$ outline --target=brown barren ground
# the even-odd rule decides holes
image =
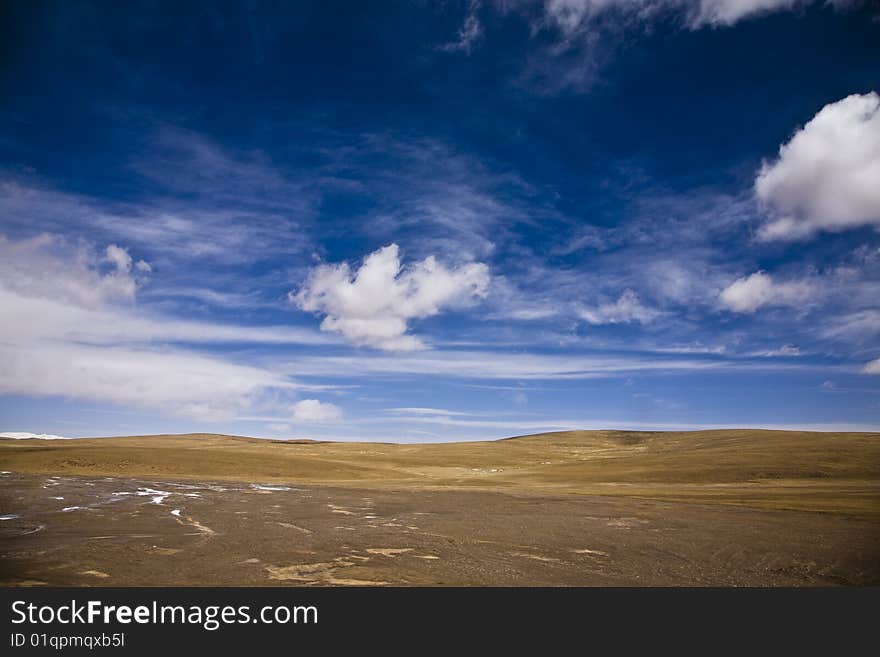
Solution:
[[[149,436],[62,441],[0,440],[0,541],[0,581],[6,584],[105,585],[814,585],[880,584],[880,434],[722,430],[699,432],[563,432],[487,442],[410,445],[363,443],[286,442],[217,435]]]

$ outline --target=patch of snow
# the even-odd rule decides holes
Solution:
[[[63,436],[48,434],[38,434],[27,432],[4,432],[0,434],[0,438],[19,439],[30,439],[53,440],[60,440],[71,439]]]
[[[139,488],[136,494],[138,496],[151,496],[151,503],[156,504],[162,504],[165,499],[173,493],[165,491],[157,490],[150,488]]]
[[[271,491],[288,491],[292,489],[290,487],[282,486],[275,486],[256,484],[251,484],[250,487],[256,490]]]

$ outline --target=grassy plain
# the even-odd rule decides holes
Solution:
[[[372,585],[544,585],[738,585],[761,586],[862,585],[880,583],[880,434],[728,430],[695,432],[572,431],[485,442],[410,445],[364,443],[288,442],[219,435],[140,436],[75,440],[0,440],[0,584],[94,586],[214,585],[339,586]]]
[[[691,432],[572,431],[533,435],[495,441],[421,444],[278,441],[209,434],[139,436],[62,441],[0,440],[0,468],[10,471],[64,475],[109,476],[374,487],[421,488],[435,487],[545,493],[564,493],[623,496],[665,500],[874,515],[880,513],[880,433],[831,433],[753,430],[720,430]]]

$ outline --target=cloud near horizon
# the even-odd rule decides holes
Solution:
[[[339,421],[342,417],[342,410],[337,406],[331,403],[326,402],[322,402],[316,399],[304,399],[295,403],[292,407],[292,419],[296,421],[310,423],[317,423]]]

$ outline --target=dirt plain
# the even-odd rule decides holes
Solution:
[[[272,441],[220,435],[145,436],[62,441],[0,440],[0,583],[7,585],[140,586],[181,585],[605,585],[742,585],[757,586],[868,585],[880,583],[880,434],[727,430],[700,432],[563,432],[487,442],[416,445]]]

